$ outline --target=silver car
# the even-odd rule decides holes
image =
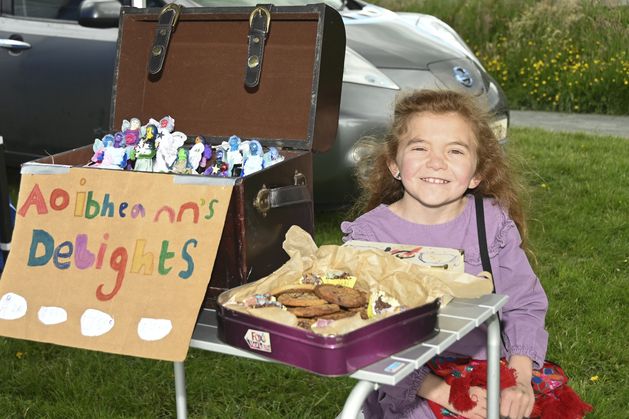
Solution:
[[[0,0],[0,76],[4,83],[0,95],[0,133],[4,138],[10,165],[84,145],[103,135],[108,128],[120,2],[91,0]],[[415,13],[398,13],[358,0],[325,0],[342,14],[346,29],[347,43],[338,133],[334,147],[326,153],[315,156],[315,202],[321,206],[345,204],[351,202],[355,189],[353,169],[359,151],[353,148],[355,141],[365,135],[379,135],[387,130],[396,96],[401,90],[423,88],[461,90],[484,98],[496,116],[494,123],[500,141],[506,141],[509,113],[505,96],[497,83],[485,70],[477,58],[453,29],[433,16]],[[184,7],[254,5],[260,0],[178,0]],[[291,5],[313,3],[307,0],[280,0],[275,5]],[[150,7],[162,7],[165,1],[153,0],[143,3]]]

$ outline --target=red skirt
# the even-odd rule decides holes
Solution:
[[[567,384],[568,379],[561,367],[553,363],[546,361],[540,370],[533,370],[532,385],[534,391],[535,401],[530,418],[553,419],[579,419],[592,410],[592,406],[582,401],[579,397]],[[470,410],[476,406],[476,402],[469,397],[469,390],[471,386],[486,388],[487,380],[487,362],[466,358],[458,358],[437,356],[430,361],[428,365],[434,374],[443,378],[451,387],[449,398],[449,403],[457,410],[463,412]],[[500,388],[504,389],[516,385],[515,371],[507,366],[506,362],[503,358],[500,362]],[[455,413],[436,403],[428,401],[433,413],[440,419],[464,419],[464,417]]]

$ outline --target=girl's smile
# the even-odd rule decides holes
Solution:
[[[431,224],[446,222],[456,217],[464,207],[464,197],[467,190],[476,187],[480,180],[475,177],[477,160],[476,153],[476,144],[471,127],[467,120],[456,113],[436,114],[424,112],[416,115],[410,119],[407,131],[400,141],[395,161],[389,162],[389,168],[393,176],[398,178],[404,186],[404,195],[401,200],[391,205],[391,209],[399,215],[420,223]]]
[[[442,179],[435,178],[429,177],[431,178],[428,177],[424,178],[419,178],[422,180],[429,183],[444,184],[449,182],[449,181]]]

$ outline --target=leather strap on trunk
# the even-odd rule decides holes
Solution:
[[[248,50],[245,81],[245,85],[249,88],[255,88],[259,84],[266,41],[270,27],[271,19],[271,4],[258,4],[252,12],[249,19],[250,26],[248,36]]]
[[[312,201],[307,186],[303,185],[293,185],[284,187],[274,188],[269,190],[270,194],[269,196],[270,208],[276,208],[303,203],[308,203]]]
[[[148,68],[148,73],[154,76],[157,75],[162,71],[170,39],[171,34],[174,30],[180,14],[181,6],[175,3],[171,3],[164,6],[159,16],[158,23],[155,34],[155,38],[150,53]]]
[[[269,189],[264,185],[255,198],[253,205],[261,215],[266,216],[271,209],[293,205],[312,202],[312,198],[304,175],[296,171],[294,177],[294,184],[292,185],[273,188]]]

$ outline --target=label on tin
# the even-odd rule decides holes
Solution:
[[[250,329],[248,329],[244,337],[245,340],[250,348],[254,350],[267,352],[272,353],[270,334],[267,332]]]

